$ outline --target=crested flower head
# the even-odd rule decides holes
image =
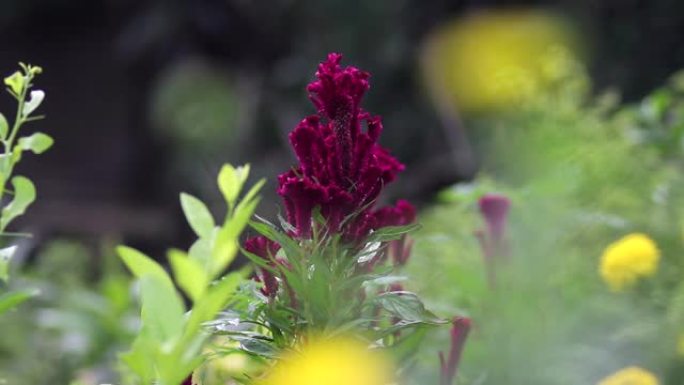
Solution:
[[[621,291],[634,284],[641,278],[654,275],[657,270],[658,264],[660,257],[660,253],[654,241],[645,234],[634,233],[626,236],[608,246],[602,254],[600,266],[600,273],[603,279],[613,291]]]
[[[650,372],[636,366],[632,366],[623,369],[601,380],[597,385],[659,385],[659,382],[655,375]]]
[[[302,120],[288,136],[300,165],[280,175],[278,192],[284,199],[288,220],[296,230],[295,237],[306,238],[311,236],[313,211],[317,206],[326,222],[326,231],[333,233],[342,233],[346,242],[362,239],[373,229],[388,225],[396,225],[383,220],[384,212],[373,212],[372,207],[384,186],[392,181],[404,166],[377,143],[382,127],[381,119],[366,112],[360,107],[363,96],[369,88],[369,74],[354,67],[340,67],[341,55],[332,53],[319,67],[315,79],[307,88],[311,100],[319,112]],[[398,210],[406,211],[405,207],[397,207]]]

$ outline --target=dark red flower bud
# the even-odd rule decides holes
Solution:
[[[257,236],[255,237],[249,238],[245,241],[243,246],[246,251],[259,257],[267,261],[269,265],[275,267],[276,265],[276,261],[275,256],[280,248],[279,244],[262,236]],[[278,286],[278,282],[275,276],[271,272],[266,269],[260,269],[260,274],[256,280],[265,284],[261,292],[265,295],[272,298],[277,294]]]
[[[495,194],[485,194],[479,201],[479,205],[480,211],[484,218],[487,226],[487,231],[490,238],[495,244],[500,244],[502,241],[504,236],[510,204],[510,200],[506,196]]]

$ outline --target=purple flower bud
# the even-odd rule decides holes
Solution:
[[[500,244],[503,240],[507,219],[508,212],[510,207],[510,201],[506,196],[495,194],[485,194],[479,201],[479,205],[480,211],[486,222],[487,228],[487,232],[491,240],[495,244]]]
[[[276,261],[275,256],[280,248],[280,245],[262,236],[258,236],[249,238],[245,241],[243,246],[246,251],[259,257],[267,261],[270,266],[276,266]],[[258,282],[263,282],[264,286],[261,292],[265,295],[272,298],[277,294],[278,286],[278,282],[274,275],[269,271],[265,269],[260,269],[260,275],[256,277]]]

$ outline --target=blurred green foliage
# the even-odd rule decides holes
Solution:
[[[684,105],[681,76],[635,105],[620,106],[615,93],[591,96],[588,79],[580,67],[558,84],[557,88],[502,115],[467,122],[477,131],[476,143],[483,157],[481,175],[471,185],[458,185],[440,194],[443,202],[425,211],[422,217],[424,228],[417,239],[415,255],[408,266],[417,290],[446,315],[461,309],[471,314],[475,327],[467,346],[461,372],[462,384],[592,384],[624,366],[639,365],[657,374],[664,384],[679,385],[684,359],[677,356],[677,335],[682,332],[682,304],[684,261],[682,256],[684,191],[682,136]],[[658,275],[623,294],[611,294],[598,275],[599,257],[608,244],[631,232],[645,232],[655,239],[663,255]],[[508,234],[512,247],[510,258],[501,262],[498,286],[492,290],[486,285],[483,259],[474,231],[484,226],[477,210],[477,199],[485,192],[503,192],[513,200]],[[437,358],[424,355],[427,370],[415,374],[421,381],[437,374]],[[443,345],[443,336],[432,336],[431,348]]]
[[[105,382],[115,378],[115,357],[132,339],[139,323],[130,294],[130,280],[111,251],[111,247],[106,247],[100,255],[101,259],[96,259],[94,253],[79,242],[67,240],[55,240],[45,245],[37,256],[37,263],[26,269],[20,279],[22,286],[39,288],[41,294],[28,303],[0,318],[0,328],[2,335],[0,342],[0,375],[8,384],[29,385],[67,384],[81,377],[87,384]],[[98,275],[92,273],[99,270]]]

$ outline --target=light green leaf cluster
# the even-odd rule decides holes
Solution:
[[[41,119],[43,116],[33,114],[39,107],[45,98],[45,92],[40,90],[31,90],[35,76],[43,72],[40,67],[19,63],[20,69],[4,79],[9,94],[17,100],[17,108],[14,121],[11,125],[5,116],[0,113],[0,141],[2,145],[2,151],[0,155],[0,202],[4,202],[4,206],[0,210],[0,235],[13,235],[6,232],[8,225],[15,219],[24,214],[27,209],[36,199],[36,189],[31,180],[24,176],[13,176],[13,170],[20,161],[23,151],[30,151],[36,154],[41,154],[52,146],[53,140],[49,135],[42,133],[35,133],[26,137],[19,137],[19,132],[25,123]],[[0,294],[0,314],[10,309],[34,295],[35,291],[19,291]],[[11,246],[0,249],[0,283],[7,283],[9,279],[9,266],[11,258],[16,250],[16,246]],[[6,187],[9,180],[11,188]],[[12,199],[5,199],[9,195]]]
[[[0,156],[0,191],[4,197],[5,193],[14,197],[2,210],[0,216],[0,232],[4,232],[12,220],[23,214],[36,197],[36,191],[32,182],[24,176],[12,176],[14,168],[21,159],[22,152],[30,151],[36,154],[41,154],[50,148],[54,140],[47,134],[38,132],[26,137],[19,137],[19,132],[25,123],[41,119],[43,116],[33,114],[45,99],[45,92],[41,90],[32,90],[34,77],[42,72],[42,68],[20,63],[21,69],[3,80],[7,90],[18,102],[14,122],[11,127],[4,115],[0,114],[0,140],[3,146],[3,152]],[[9,181],[14,189],[7,189],[6,184]]]
[[[218,177],[218,184],[227,203],[227,212],[222,223],[217,224],[209,209],[200,199],[185,193],[180,194],[181,206],[188,222],[198,238],[187,252],[173,249],[167,254],[172,276],[157,262],[137,250],[124,246],[118,247],[118,253],[128,268],[140,280],[141,311],[142,327],[130,351],[120,358],[139,384],[179,385],[202,361],[202,349],[208,336],[202,329],[203,324],[212,320],[230,301],[233,293],[244,278],[241,272],[223,273],[236,256],[239,249],[238,238],[246,226],[259,201],[258,192],[263,184],[263,180],[253,186],[242,199],[238,199],[249,173],[249,166],[235,168],[230,165],[224,165]],[[191,307],[187,309],[176,286],[185,293],[191,301]]]

